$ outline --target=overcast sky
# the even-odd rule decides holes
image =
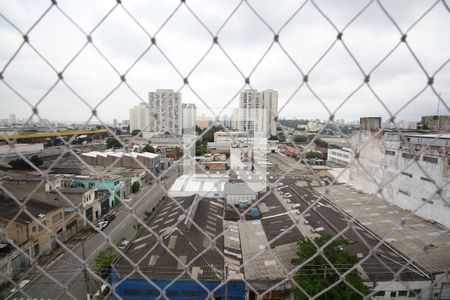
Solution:
[[[254,13],[244,1],[218,35],[219,44],[240,70],[236,69],[221,49],[216,44],[188,78],[190,86],[183,86],[183,80],[167,59],[171,61],[184,77],[191,71],[212,45],[212,36],[189,11],[188,6],[214,35],[241,1],[199,1],[187,0],[187,8],[183,3],[155,37],[159,49],[153,47],[126,73],[126,81],[145,102],[148,92],[159,88],[180,89],[184,102],[197,104],[200,114],[207,111],[205,104],[217,112],[230,102],[228,109],[238,107],[238,94],[245,82],[240,72],[247,77],[267,50],[266,55],[250,77],[251,87],[258,89],[276,89],[279,93],[280,117],[315,118],[328,119],[329,113],[305,85],[288,101],[304,79],[285,52],[276,43],[268,50],[273,40],[273,33]],[[326,56],[310,71],[329,46],[336,40],[337,32],[309,1],[303,8],[281,31],[279,40],[281,45],[304,73],[309,72],[309,86],[331,111],[335,110],[349,94],[361,84],[364,77],[341,43],[337,42]],[[127,14],[123,8],[127,9],[144,28],[153,36],[163,23],[179,5],[181,1],[123,1],[123,6],[119,5],[103,23],[92,33],[93,42],[120,74],[124,74],[152,42],[147,35]],[[5,65],[24,40],[20,33],[0,16],[0,70],[4,70],[3,79],[34,106],[57,79],[57,74],[26,44],[6,69]],[[446,65],[450,55],[450,17],[448,7],[441,1],[408,33],[407,41],[427,72],[432,74],[445,65],[434,78],[434,86],[449,107],[450,103],[450,63]],[[343,40],[367,74],[399,42],[401,35],[375,1],[343,32]],[[427,78],[405,45],[401,44],[371,75],[370,84],[392,113],[396,112],[415,95],[426,86]],[[86,42],[86,36],[65,17],[55,6],[48,13],[29,34],[30,43],[60,72]],[[64,81],[94,108],[120,81],[120,77],[92,46],[88,45],[63,73]],[[38,106],[40,116],[51,120],[84,121],[90,117],[90,110],[60,81]],[[86,32],[90,32],[106,13],[115,6],[116,1],[59,0],[57,5]],[[30,27],[50,5],[50,1],[12,1],[1,0],[0,13],[23,32],[29,31]],[[336,112],[336,119],[354,120],[362,116],[387,116],[386,110],[365,85]],[[107,123],[115,119],[128,119],[129,108],[142,101],[123,84],[97,108],[99,117]],[[262,1],[248,1],[274,31],[278,31],[304,1]],[[382,1],[385,8],[404,32],[436,1],[404,1]],[[368,2],[359,0],[347,1],[315,1],[340,31]],[[428,89],[399,113],[397,119],[418,120],[422,115],[436,114],[439,99]],[[19,118],[29,117],[32,109],[8,88],[4,82],[0,82],[0,118],[7,118],[11,112]],[[445,105],[440,104],[440,114],[450,114]]]

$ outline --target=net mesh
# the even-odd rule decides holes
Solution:
[[[352,162],[329,179],[316,169],[306,154],[326,131],[327,126],[320,128],[305,146],[294,142],[288,145],[296,153],[298,161],[284,155],[269,154],[268,189],[259,193],[256,201],[242,210],[199,195],[180,199],[167,192],[181,171],[188,152],[159,173],[136,157],[130,157],[139,168],[145,171],[151,184],[135,194],[130,202],[122,200],[113,208],[117,218],[109,231],[97,230],[101,216],[87,217],[83,202],[77,201],[54,180],[54,167],[68,159],[81,164],[107,193],[95,197],[117,194],[112,173],[123,157],[115,156],[109,166],[99,169],[85,162],[75,144],[79,135],[61,136],[60,131],[49,123],[44,123],[48,132],[54,133],[62,147],[44,169],[16,146],[17,138],[0,135],[10,148],[7,154],[14,154],[32,166],[33,182],[23,182],[29,189],[11,188],[6,178],[0,184],[1,193],[17,208],[9,218],[2,218],[2,241],[12,247],[15,258],[4,256],[4,260],[19,264],[14,266],[14,275],[4,264],[0,273],[5,288],[4,297],[10,299],[34,298],[79,299],[89,293],[99,298],[136,299],[140,297],[171,298],[238,298],[242,283],[246,292],[259,299],[283,299],[292,291],[296,297],[313,299],[353,292],[353,298],[370,298],[380,296],[376,286],[361,288],[354,274],[362,277],[366,283],[382,282],[388,296],[437,297],[431,292],[432,273],[448,275],[450,238],[448,227],[427,223],[416,216],[434,201],[443,207],[442,214],[449,216],[449,156],[441,156],[444,180],[433,180],[436,171],[423,161],[443,135],[434,136],[427,145],[415,151],[405,165],[389,160],[389,152],[381,162],[385,166],[397,163],[397,170],[382,178],[366,160],[388,131],[398,137],[403,149],[415,149],[396,117],[411,108],[426,95],[426,100],[439,103],[441,114],[449,114],[448,100],[446,103],[439,90],[448,77],[448,57],[439,58],[426,65],[410,40],[417,29],[425,36],[432,33],[420,25],[440,13],[448,23],[449,7],[446,1],[434,1],[412,6],[415,19],[407,20],[396,13],[394,16],[387,3],[374,0],[350,5],[351,9],[345,22],[335,21],[335,13],[321,1],[301,1],[284,13],[282,22],[272,22],[269,16],[276,11],[264,9],[256,1],[237,1],[212,25],[207,7],[212,4],[183,1],[164,5],[162,11],[143,10],[138,4],[118,0],[101,5],[88,2],[81,6],[51,1],[29,11],[22,6],[20,13],[27,16],[25,23],[19,13],[0,6],[1,33],[9,45],[16,44],[13,52],[3,51],[0,65],[0,83],[4,94],[23,104],[23,111],[30,111],[29,118],[16,131],[18,135],[35,119],[45,121],[46,109],[54,105],[63,110],[79,109],[89,116],[82,126],[87,129],[95,121],[107,129],[107,133],[126,149],[137,137],[126,140],[106,123],[110,105],[128,109],[131,106],[123,97],[136,99],[148,107],[138,69],[150,53],[166,63],[163,71],[171,74],[176,92],[189,92],[215,120],[195,139],[201,141],[214,126],[228,132],[221,117],[245,89],[252,88],[261,72],[270,72],[273,62],[269,58],[275,50],[283,59],[278,62],[292,69],[295,86],[278,110],[278,116],[297,108],[293,104],[307,93],[327,114],[327,125],[334,125],[347,144],[352,145]],[[366,136],[343,134],[337,118],[363,92],[371,97],[370,105],[380,106],[390,120]],[[407,99],[400,106],[393,95],[377,92],[377,72],[395,67],[393,60],[406,57],[419,71],[418,80],[407,87]],[[413,171],[430,180],[423,183],[432,186],[428,198],[407,211],[392,205],[388,197],[392,182]],[[29,208],[41,189],[51,192],[65,210],[63,214],[65,232],[70,221],[80,217],[85,228],[97,228],[96,230],[81,229],[69,239]],[[355,68],[349,85],[353,87],[340,93],[339,103],[330,106],[327,88],[317,88],[320,72],[336,59],[333,51],[341,51],[346,64]],[[196,77],[197,72],[206,66],[214,67],[218,53],[230,69],[226,70],[228,77],[220,80],[226,86],[229,79],[237,87],[220,106],[208,100],[200,85],[208,78]],[[265,39],[265,49],[249,46],[251,55],[242,59],[222,38],[227,30],[232,30],[236,18],[248,18],[249,26],[264,32],[253,37],[251,31],[247,39]],[[364,27],[359,21],[371,13],[374,22],[388,22],[391,38],[375,60],[368,61],[363,44],[366,41],[370,47],[371,27]],[[22,243],[10,237],[22,220],[39,225],[34,230],[48,234],[54,249],[49,255],[31,248],[29,241]],[[303,46],[312,48],[308,61],[294,49],[298,21],[317,22],[321,30]],[[339,183],[350,169],[371,183],[369,194]],[[183,45],[172,45],[163,38],[176,31],[186,47],[198,47],[195,57],[180,57]],[[116,26],[119,38],[129,34],[142,43],[131,50],[104,31]],[[33,78],[41,88],[29,87],[24,79],[32,60],[43,74],[42,78]],[[195,24],[196,32],[187,34],[183,27],[170,31],[174,19],[181,15]],[[55,103],[45,103],[63,90],[72,97],[72,103],[62,108]],[[71,43],[48,31],[63,23],[70,27]],[[85,82],[77,82],[71,73],[71,69],[86,68]],[[263,214],[261,221],[249,221],[248,216],[256,206]],[[350,38],[352,30],[370,36],[359,41],[359,44]],[[306,280],[333,274],[333,280],[313,283]],[[101,86],[94,96],[84,91],[101,80]],[[342,247],[349,250],[356,259],[339,257]],[[96,7],[85,19],[76,10],[85,10],[91,5]],[[291,129],[272,116],[286,137]],[[442,40],[448,35],[448,24],[436,24],[442,31]],[[238,254],[225,250],[232,244],[242,250]],[[313,254],[301,260],[302,252],[311,247]],[[346,79],[347,70],[336,70],[335,75]],[[296,243],[300,236],[310,243],[304,247]],[[236,215],[233,221],[221,220],[229,213]],[[90,63],[102,65],[100,70],[89,69]],[[168,134],[182,144],[182,139],[174,132]],[[204,172],[204,175],[215,181],[213,172]],[[332,233],[329,239],[320,239],[324,232]],[[1,156],[0,163],[7,164],[8,155]],[[127,57],[117,58],[117,54],[125,50]],[[277,213],[264,216],[264,208]],[[147,23],[147,15],[159,22]],[[112,269],[108,258],[115,257]],[[188,256],[178,248],[189,249]],[[21,266],[18,257],[28,262]],[[195,161],[196,168],[205,169]],[[297,203],[301,209],[291,209]],[[189,291],[189,283],[196,287]],[[26,88],[36,89],[32,94]],[[416,282],[425,282],[425,288]]]

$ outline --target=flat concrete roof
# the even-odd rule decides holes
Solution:
[[[228,180],[228,174],[198,174],[196,175],[183,175],[177,178],[173,184],[168,191],[168,195],[171,197],[183,197],[198,194],[204,197],[223,197],[224,193],[225,185]]]

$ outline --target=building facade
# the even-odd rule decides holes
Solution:
[[[149,131],[158,132],[169,132],[175,135],[182,135],[182,105],[181,103],[182,97],[180,92],[175,92],[170,89],[158,89],[154,92],[149,92],[149,102],[150,114],[149,118],[150,122],[150,126]]]
[[[247,89],[240,94],[239,111],[239,131],[261,132],[264,131],[271,135],[276,135],[278,119],[278,92],[274,90],[269,89],[259,92],[255,89]]]
[[[351,149],[349,148],[345,148],[345,147],[342,149],[328,149],[327,156],[327,160],[342,166],[347,166],[350,164],[351,154]]]
[[[182,118],[183,134],[192,134],[195,132],[196,112],[196,105],[192,103],[183,103],[182,106]]]
[[[135,106],[129,110],[129,117],[130,133],[134,130],[138,130],[145,131],[149,130],[150,118],[149,120],[150,115],[150,111],[148,105],[144,103],[139,103],[139,104]]]
[[[410,211],[426,220],[439,223],[450,228],[450,208],[448,204],[450,197],[450,134],[430,134],[389,131],[378,132],[372,131],[369,126],[369,130],[361,130],[352,136],[352,146],[359,154],[358,163],[352,164],[349,170],[349,182],[368,192],[376,194],[381,186],[386,200],[405,210]]]

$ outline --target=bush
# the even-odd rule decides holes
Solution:
[[[106,141],[107,149],[114,148],[112,149],[117,148],[122,148],[122,146],[118,139],[112,138],[108,138]]]
[[[34,168],[28,163],[28,162],[21,158],[16,158],[18,159],[13,160],[8,163],[13,169],[22,170],[29,170]],[[43,164],[43,160],[39,157],[37,155],[33,155],[29,160],[34,166],[38,167]]]
[[[143,152],[147,152],[154,153],[156,152],[155,148],[151,145],[147,144],[149,145],[144,146],[142,150]]]
[[[293,139],[294,142],[297,143],[307,143],[308,141],[308,137],[307,137],[303,135],[295,135]]]
[[[132,189],[132,193],[137,193],[139,191],[140,187],[140,183],[137,181],[136,181],[132,184],[131,191]]]
[[[111,272],[111,265],[118,255],[117,251],[113,248],[109,247],[104,250],[99,252],[95,260],[96,271],[99,276],[103,278],[107,278],[110,276]]]
[[[335,272],[329,264],[323,257],[327,257],[333,265],[338,265],[339,271],[343,273],[352,268],[358,261],[357,257],[348,252],[344,249],[345,243],[342,241],[336,240],[330,243],[323,251],[323,256],[319,255],[315,256],[318,246],[320,247],[324,245],[330,240],[330,236],[315,237],[313,242],[307,239],[298,242],[297,255],[291,262],[294,265],[301,265],[307,262],[304,266],[299,269],[294,276],[296,283],[293,288],[295,299],[309,299],[297,285],[305,291],[312,296],[317,294],[336,282],[340,279],[340,275]],[[355,289],[364,295],[368,295],[369,291],[362,281],[356,271],[346,275],[346,282],[350,283],[352,287],[343,282],[339,283],[331,289],[322,294],[319,299],[361,299],[361,296]]]

